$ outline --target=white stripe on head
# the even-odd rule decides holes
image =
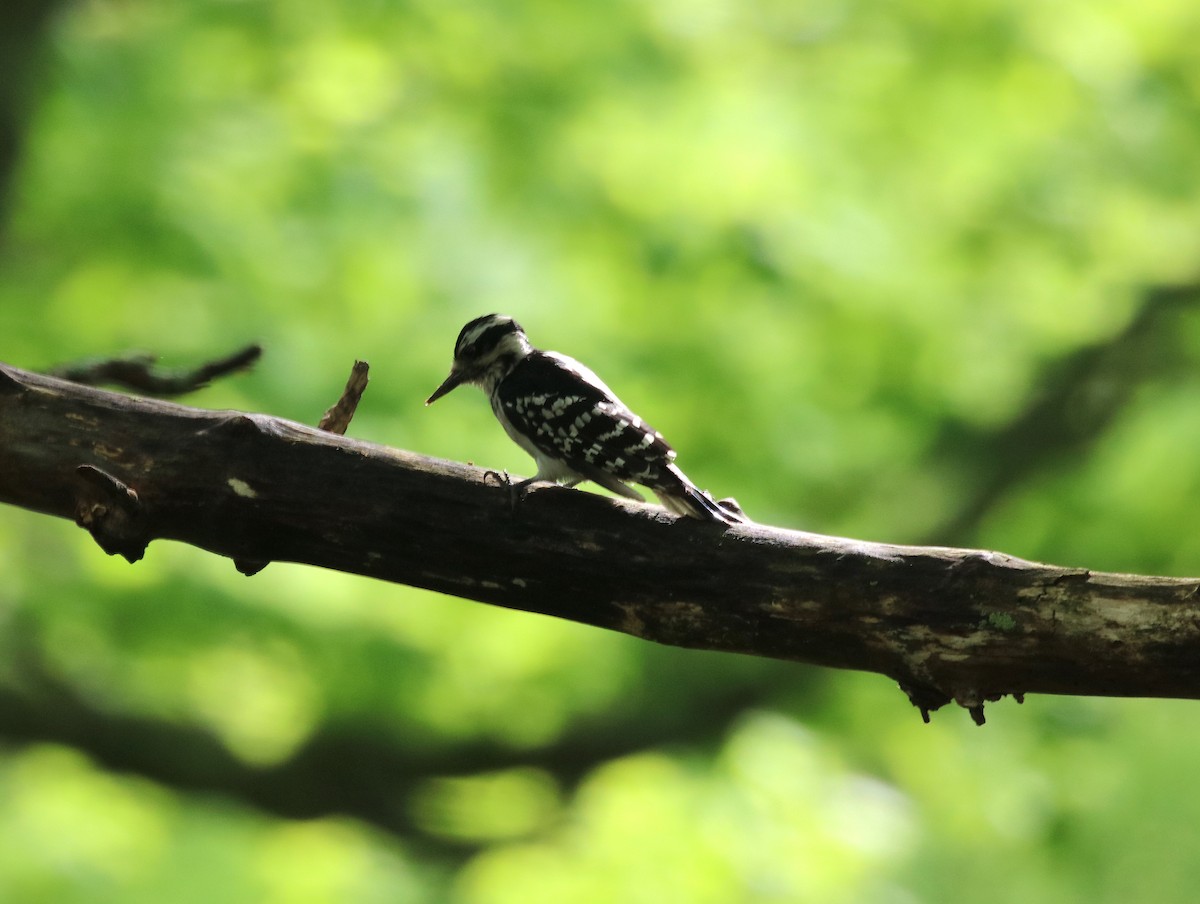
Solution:
[[[519,323],[508,315],[490,314],[472,321],[464,326],[456,342],[454,356],[456,360],[472,362],[489,362],[503,356],[522,358],[531,351],[531,347]]]
[[[507,315],[491,314],[477,319],[467,324],[460,334],[456,347],[456,353],[474,344],[485,333],[494,327],[511,324],[515,325],[513,318]]]

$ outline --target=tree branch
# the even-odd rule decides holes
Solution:
[[[1036,564],[994,552],[868,543],[750,524],[729,528],[677,518],[658,508],[555,487],[536,488],[512,514],[507,491],[487,482],[483,470],[341,437],[266,415],[210,411],[112,393],[0,365],[0,501],[81,522],[105,549],[136,561],[153,538],[176,539],[234,559],[307,563],[607,628],[666,644],[749,654],[880,673],[897,680],[924,714],[954,699],[981,721],[984,701],[1026,692],[1200,698],[1200,581],[1110,574]]]
[[[755,694],[744,682],[712,688],[705,695],[705,720],[690,719],[688,706],[665,713],[636,705],[604,721],[583,719],[555,743],[535,749],[513,748],[483,738],[441,743],[427,737],[414,741],[374,726],[370,732],[352,724],[327,724],[283,762],[266,766],[249,765],[234,755],[211,733],[195,726],[102,709],[52,677],[27,653],[21,657],[21,680],[13,685],[0,684],[0,737],[6,743],[53,742],[73,746],[109,769],[133,773],[177,789],[218,794],[288,819],[310,819],[339,812],[436,851],[440,857],[460,857],[478,844],[478,840],[435,837],[412,812],[412,797],[431,780],[515,768],[542,769],[568,790],[604,761],[665,744],[699,746],[716,743],[721,733],[713,724],[725,725],[751,703]]]
[[[349,378],[342,394],[337,403],[325,412],[318,424],[318,429],[341,435],[345,434],[368,383],[369,367],[365,361],[355,361]]]
[[[182,395],[204,387],[213,379],[251,367],[261,357],[262,348],[255,344],[246,347],[224,358],[209,362],[190,370],[170,370],[157,366],[155,357],[144,353],[132,353],[116,358],[97,359],[58,367],[51,370],[49,374],[72,382],[89,385],[114,385],[158,396],[173,396]]]
[[[943,537],[969,537],[995,502],[1032,473],[1071,459],[1093,444],[1148,382],[1194,369],[1194,356],[1181,315],[1195,309],[1200,299],[1200,281],[1151,287],[1144,291],[1141,305],[1124,330],[1094,345],[1085,346],[1044,366],[1032,384],[1040,388],[1012,420],[995,428],[979,428],[953,419],[944,425],[929,457],[939,465],[961,473],[965,462],[964,500],[948,522],[937,527],[927,541],[938,542]],[[971,467],[987,461],[986,469]]]

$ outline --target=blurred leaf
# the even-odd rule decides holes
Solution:
[[[1200,78],[1195,4],[809,3],[378,3],[97,0],[72,6],[54,23],[0,254],[0,358],[32,368],[140,348],[185,367],[254,340],[267,350],[255,372],[223,380],[189,401],[314,421],[337,397],[353,359],[369,360],[373,377],[351,435],[524,475],[532,464],[495,424],[483,398],[462,392],[425,411],[462,322],[490,310],[512,312],[537,344],[581,358],[677,447],[685,471],[764,522],[867,538],[978,544],[1065,565],[1200,574],[1190,506],[1200,479],[1200,427],[1193,413],[1200,318],[1187,297],[1134,342],[1126,335],[1153,303],[1147,287],[1194,280],[1200,211]],[[0,514],[0,690],[41,714],[0,751],[0,898],[66,901],[516,900],[1191,902],[1200,879],[1192,856],[1200,808],[1191,777],[1199,745],[1188,703],[1040,700],[989,707],[986,730],[951,712],[925,727],[887,681],[663,648],[566,624],[279,563],[250,581],[218,557],[160,542],[136,568],[106,558],[73,526],[8,509]],[[54,700],[95,727],[73,750],[36,742],[63,727]],[[159,785],[104,765],[117,748],[151,758]],[[266,811],[290,790],[293,814],[332,800],[350,813],[302,821]],[[220,794],[196,780],[197,757],[220,761]],[[1066,399],[1056,423],[1033,431],[1044,398]],[[302,775],[313,784],[263,793],[271,777]],[[1072,364],[1095,348],[1114,352],[1082,376]]]

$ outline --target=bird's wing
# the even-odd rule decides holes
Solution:
[[[572,358],[554,353],[535,352],[524,359],[496,390],[505,417],[543,453],[562,460],[585,476],[597,468],[620,479],[652,485],[675,458],[675,452],[657,431],[629,410],[593,372]]]

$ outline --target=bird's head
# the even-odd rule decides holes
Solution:
[[[496,383],[509,373],[518,362],[533,350],[519,323],[508,315],[490,314],[471,321],[462,328],[455,345],[452,368],[448,376],[426,401],[427,406],[464,383],[479,385],[489,394]]]

